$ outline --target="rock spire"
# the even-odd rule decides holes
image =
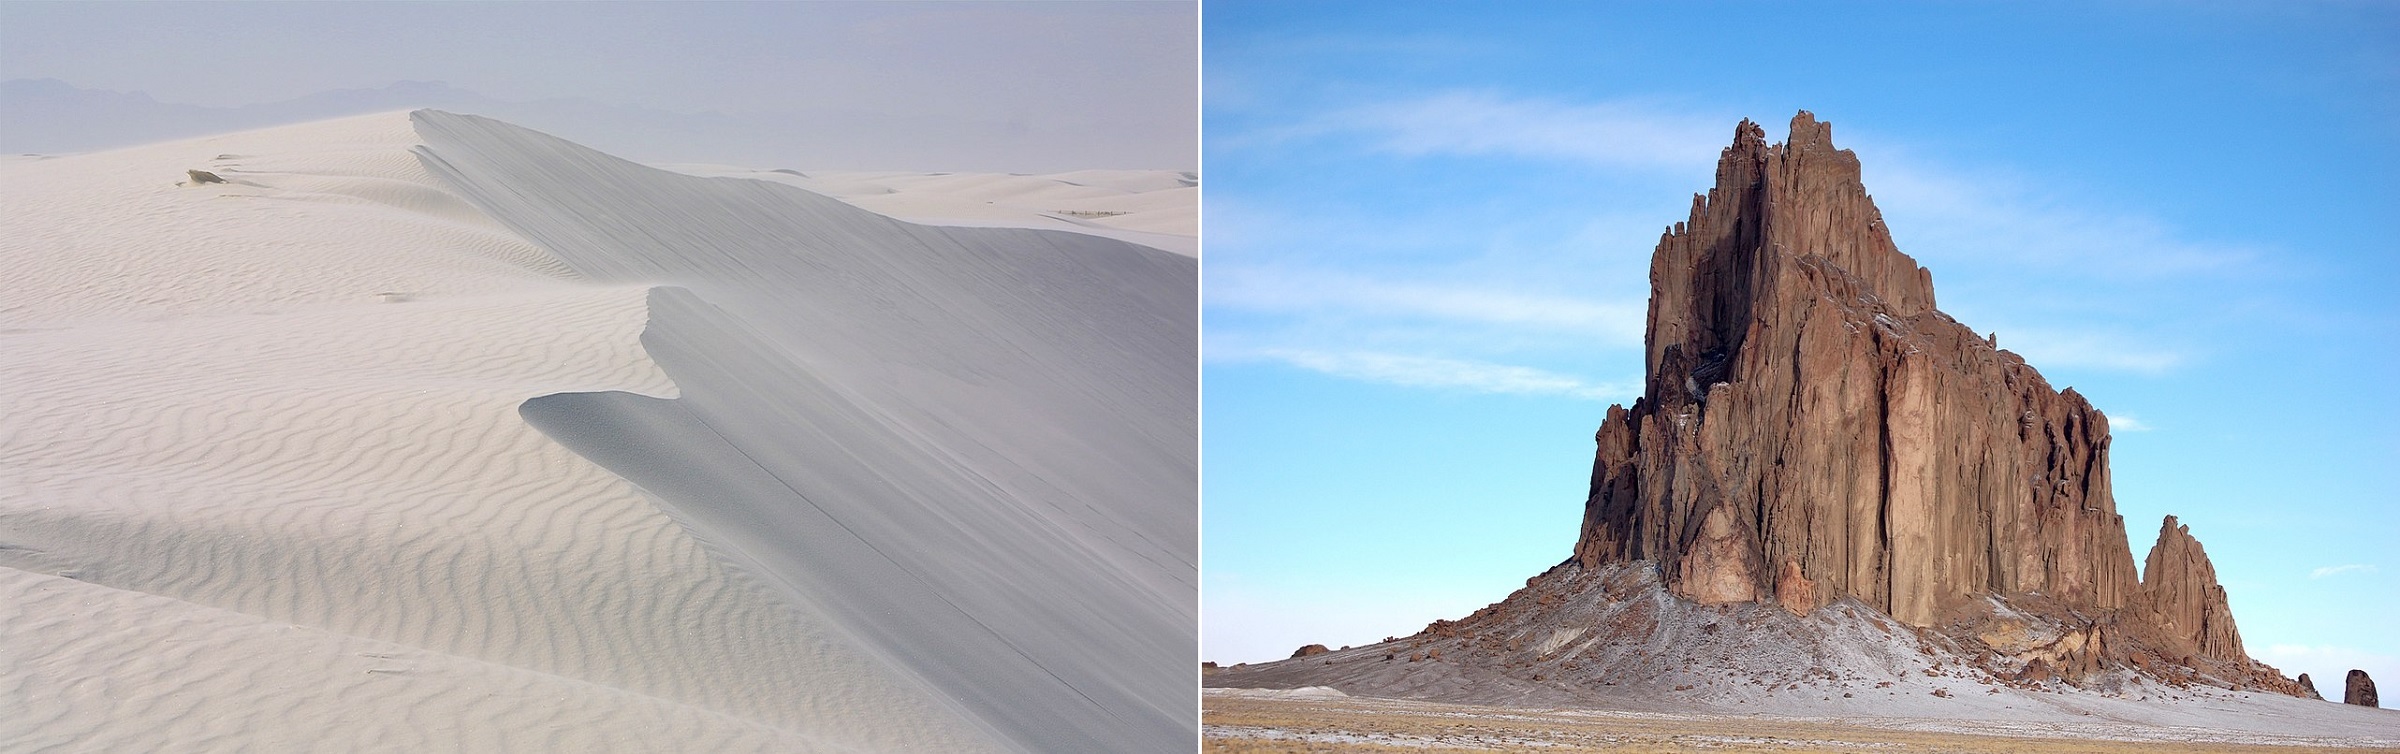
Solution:
[[[2200,543],[2172,516],[2166,516],[2156,542],[2146,559],[2142,583],[2133,600],[2138,615],[2163,635],[2169,648],[2218,660],[2239,662],[2247,660],[2226,596]]]
[[[2110,489],[2108,420],[2072,389],[2055,390],[2025,361],[1937,310],[1929,273],[1897,249],[1862,181],[1858,157],[1833,145],[1830,126],[1801,111],[1786,142],[1769,145],[1760,126],[1743,120],[1716,168],[1716,185],[1661,237],[1652,263],[1644,395],[1630,407],[1610,406],[1602,425],[1575,554],[1504,599],[1456,621],[1439,620],[1413,636],[1287,660],[1211,675],[1210,686],[1339,686],[1375,694],[1461,701],[1560,704],[1621,694],[1747,703],[1759,687],[1815,698],[1831,711],[1873,708],[1881,697],[1854,698],[1847,684],[1898,671],[1873,689],[1972,677],[1995,694],[2065,685],[2122,690],[2129,675],[2174,688],[2218,687],[2307,696],[2315,691],[2246,656],[2212,563],[2188,527],[2167,516],[2141,580]],[[1946,684],[1909,691],[1947,697]]]
[[[1800,614],[1849,595],[1912,625],[1931,626],[1944,609],[1978,595],[2040,592],[2075,608],[2114,609],[2123,606],[2137,587],[2133,563],[2109,487],[2107,419],[2072,389],[2056,392],[2030,365],[1936,310],[1930,273],[1896,247],[1863,183],[1857,155],[1833,146],[1830,126],[1804,111],[1793,117],[1788,141],[1769,146],[1759,125],[1745,120],[1719,159],[1715,187],[1694,199],[1689,218],[1665,230],[1652,261],[1644,394],[1631,408],[1611,407],[1596,437],[1599,447],[1575,558],[1587,567],[1627,560],[1657,560],[1676,594],[1705,604],[1773,600]]]

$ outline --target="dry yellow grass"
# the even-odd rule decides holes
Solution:
[[[1268,698],[1209,693],[1204,700],[1204,752],[1211,754],[1340,753],[1540,751],[1565,753],[1588,752],[1892,752],[1898,754],[1969,752],[2069,754],[2259,754],[2297,751],[2400,751],[2396,749],[2323,748],[2243,743],[2172,741],[2101,741],[1902,730],[1858,724],[1720,715],[1672,715],[1571,710],[1535,710],[1357,698],[1342,699]]]

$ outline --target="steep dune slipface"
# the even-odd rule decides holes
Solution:
[[[726,556],[782,585],[1018,745],[1049,751],[1183,748],[1195,736],[1195,355],[1196,264],[1189,258],[1100,237],[1028,230],[930,227],[901,223],[787,186],[749,180],[699,178],[642,167],[497,121],[429,111],[416,113],[426,164],[480,207],[594,279],[677,285],[656,295],[645,344],[683,391],[673,405],[629,396],[561,396],[527,405],[527,416],[651,491]],[[554,189],[533,195],[512,188],[530,181]]]
[[[11,270],[0,278],[0,710],[0,748],[197,749],[769,751],[1042,749],[905,663],[843,610],[906,613],[862,586],[850,602],[805,598],[766,564],[795,538],[725,546],[693,518],[533,427],[520,413],[554,395],[618,395],[688,406],[678,376],[714,377],[706,362],[669,367],[648,350],[690,318],[658,312],[686,302],[631,277],[602,283],[485,213],[411,151],[426,142],[405,114],[391,113],[0,166],[0,254]],[[906,453],[928,467],[964,464],[893,419],[852,417],[835,429],[878,428],[872,440],[824,436],[818,448]],[[527,196],[568,193],[536,174],[495,189]],[[1136,525],[1172,528],[1155,509],[1113,513]],[[1172,568],[1153,568],[1142,593],[1173,591]],[[192,168],[219,174],[228,184],[176,186]],[[759,412],[749,432],[811,415]],[[980,482],[998,487],[1058,469],[1043,467]],[[1058,474],[1060,488],[1123,490]],[[714,333],[749,325],[697,319]],[[871,362],[873,342],[850,352]]]

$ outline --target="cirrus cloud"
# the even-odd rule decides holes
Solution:
[[[2375,573],[2379,570],[2374,564],[2354,564],[2320,567],[2313,570],[2309,578],[2313,580],[2331,577],[2348,573],[2371,574]]]
[[[1640,391],[1639,385],[1600,383],[1535,368],[1478,361],[1366,351],[1314,351],[1268,348],[1257,355],[1336,377],[1412,387],[1462,389],[1476,392],[1531,395],[1554,395],[1595,401],[1626,400]]]

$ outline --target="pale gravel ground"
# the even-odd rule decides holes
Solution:
[[[1877,720],[1926,732],[2030,731],[2062,736],[2132,736],[2152,741],[2213,740],[2220,736],[2333,737],[2372,742],[2400,741],[2400,713],[2198,685],[2176,688],[2120,671],[2093,680],[2086,688],[2001,681],[1974,666],[1936,634],[1918,633],[1853,601],[1839,602],[1800,618],[1770,604],[1700,605],[1675,598],[1657,585],[1654,571],[1644,564],[1622,564],[1590,573],[1562,572],[1534,589],[1511,595],[1493,617],[1459,630],[1457,638],[1423,635],[1309,657],[1212,671],[1203,682],[1210,687],[1286,688],[1327,685],[1354,695],[1531,709],[1599,708],[1660,713],[1700,712],[1841,721]],[[1424,657],[1433,647],[1445,650],[1444,659]]]
[[[1559,751],[1910,751],[2217,752],[2289,750],[2400,751],[2400,730],[2388,735],[2336,736],[2264,733],[2130,723],[2038,723],[1897,718],[1643,712],[1618,710],[1519,708],[1335,696],[1322,691],[1211,689],[1204,693],[1206,751],[1554,750]],[[2197,702],[2199,712],[2230,709],[2220,700]],[[2399,716],[2388,710],[2359,711]]]
[[[2164,744],[2256,744],[2297,740],[2389,747],[2400,743],[2400,712],[2195,685],[2175,687],[2119,670],[2075,688],[2061,682],[2003,682],[1977,667],[1937,634],[1915,632],[1849,599],[1800,618],[1773,605],[1698,605],[1666,594],[1647,564],[1615,564],[1592,572],[1553,572],[1478,617],[1429,633],[1292,660],[1207,671],[1206,686],[1218,689],[1312,689],[1271,699],[1338,694],[1481,706],[1489,711],[1541,711],[1541,716],[1681,716],[1686,713],[1781,720],[1792,725],[1849,725],[1934,735],[2007,735]]]

